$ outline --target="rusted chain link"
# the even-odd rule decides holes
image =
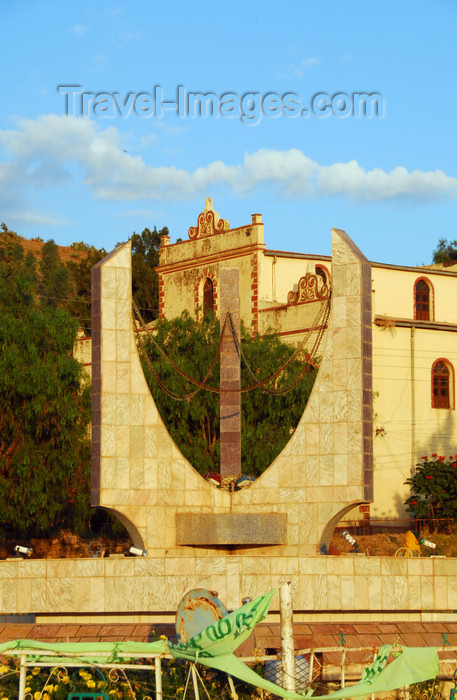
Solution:
[[[134,322],[137,321],[145,334],[149,336],[152,342],[165,361],[181,376],[197,388],[193,391],[182,395],[172,391],[164,384],[154,369],[142,339],[142,335],[138,331],[138,339],[141,353],[144,358],[150,372],[159,387],[170,397],[176,400],[191,401],[201,389],[214,393],[235,393],[237,389],[221,389],[207,383],[211,375],[221,351],[222,340],[225,328],[228,323],[237,352],[255,383],[247,387],[241,388],[240,393],[247,393],[256,389],[260,389],[272,395],[284,395],[297,386],[309,370],[310,360],[314,358],[319,347],[328,322],[330,311],[330,296],[319,310],[313,323],[295,351],[278,370],[267,378],[259,381],[246,359],[229,311],[226,316],[215,353],[209,369],[202,381],[195,379],[182,370],[165,352],[156,341],[149,329],[145,325],[136,303],[132,301],[134,316]],[[317,334],[311,353],[307,353],[307,361],[294,381],[289,385],[281,389],[272,389],[265,386],[282,373],[293,360],[299,355],[304,345],[317,330]]]

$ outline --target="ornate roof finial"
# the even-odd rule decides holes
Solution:
[[[213,208],[212,198],[207,197],[205,200],[205,210],[199,214],[197,226],[189,228],[188,235],[191,240],[201,237],[205,237],[227,231],[230,227],[229,223],[226,219],[221,219],[218,213]]]

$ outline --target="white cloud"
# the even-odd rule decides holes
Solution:
[[[27,198],[29,194],[52,188],[56,189],[62,184],[84,182],[94,197],[111,201],[150,201],[184,200],[205,194],[218,185],[241,196],[261,189],[273,190],[280,196],[302,200],[339,196],[356,203],[383,201],[412,201],[420,203],[457,198],[457,179],[439,170],[425,172],[417,170],[411,172],[399,165],[389,172],[378,168],[366,170],[356,161],[323,165],[311,159],[298,149],[282,150],[262,149],[245,155],[240,163],[231,166],[217,160],[192,171],[146,162],[141,156],[125,153],[124,139],[114,126],[102,129],[90,119],[48,115],[34,120],[21,120],[17,129],[0,131],[0,147],[11,154],[11,159],[0,163],[0,218],[3,210],[28,211]],[[29,216],[44,216],[47,221],[55,221],[55,215],[34,213]]]
[[[70,31],[75,35],[78,36],[82,36],[88,29],[88,27],[80,24],[77,24],[72,27]]]

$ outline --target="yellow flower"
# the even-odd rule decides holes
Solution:
[[[3,674],[9,671],[9,668],[6,666],[1,666],[0,669],[0,673]]]
[[[42,696],[42,700],[50,700],[50,695],[46,692],[44,692]]]
[[[115,694],[116,692],[116,690],[115,689],[111,689],[110,691],[109,689],[109,694]]]
[[[86,684],[88,688],[94,688],[96,687],[96,683],[92,680],[87,680]]]
[[[28,693],[31,692],[31,688],[30,687],[26,687],[24,691],[24,693]]]
[[[32,671],[33,676],[34,675],[38,675],[40,672],[40,668],[38,667],[34,667]]]
[[[39,700],[39,699],[41,696],[41,692],[37,691],[34,694],[34,700]]]

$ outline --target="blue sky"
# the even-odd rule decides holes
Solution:
[[[25,237],[39,236],[63,245],[82,240],[108,250],[145,227],[169,227],[172,241],[194,225],[207,195],[213,198],[215,209],[235,227],[248,223],[253,212],[262,213],[268,249],[330,254],[330,227],[344,228],[370,260],[406,265],[427,264],[439,238],[457,239],[457,144],[456,140],[457,6],[454,0],[369,2],[322,0],[182,2],[79,0],[10,3],[0,2],[2,50],[0,125],[0,220]],[[313,95],[380,93],[383,117],[339,116],[338,107],[325,118],[320,112],[291,115],[281,102],[276,115],[260,113],[260,105],[278,107],[277,98],[264,102],[265,94],[294,95],[294,103],[309,111]],[[175,101],[178,85],[188,93],[213,93],[222,115],[210,117],[178,115],[173,107],[155,115],[151,96],[127,109],[139,93],[153,94],[156,86],[161,88],[163,100]],[[85,108],[67,117],[65,90],[56,88],[77,84],[84,93],[107,93],[97,107],[85,97]],[[245,106],[245,119],[240,119],[240,100],[247,92],[255,94]],[[123,118],[114,106],[114,93],[126,103]]]

